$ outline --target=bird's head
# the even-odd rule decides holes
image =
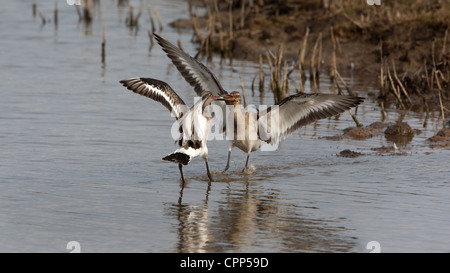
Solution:
[[[215,100],[221,100],[226,102],[226,104],[231,105],[237,105],[241,104],[241,96],[239,92],[234,91],[229,94],[216,95],[215,98]]]

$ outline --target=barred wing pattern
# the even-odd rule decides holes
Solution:
[[[188,111],[188,108],[184,102],[175,92],[168,84],[162,81],[150,78],[144,78],[136,77],[120,81],[120,83],[128,89],[136,93],[149,98],[155,101],[159,102],[165,107],[174,115],[177,120],[181,118],[184,113]]]
[[[186,53],[168,41],[158,35],[154,33],[154,35],[158,43],[163,49],[176,67],[185,79],[190,85],[194,87],[195,92],[200,96],[203,91],[209,91],[215,95],[224,94],[228,94],[222,87],[214,74],[205,66],[194,58],[190,56]]]
[[[327,118],[341,113],[363,102],[364,98],[329,94],[297,94],[285,98],[278,104],[270,107],[265,111],[261,112],[258,120],[260,128],[260,139],[270,143],[277,143],[299,128],[320,119]]]

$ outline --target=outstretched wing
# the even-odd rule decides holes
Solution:
[[[269,143],[275,143],[285,138],[291,133],[301,127],[317,120],[330,117],[341,113],[363,102],[364,98],[329,94],[297,94],[285,98],[277,105],[271,106],[265,111],[261,112],[258,120],[260,127],[260,135],[261,139]]]
[[[128,89],[136,93],[149,98],[155,101],[159,102],[170,111],[174,114],[175,118],[178,120],[183,116],[183,112],[186,112],[187,108],[184,102],[175,92],[168,84],[162,81],[150,78],[144,78],[136,77],[120,81],[120,83]]]
[[[222,94],[228,94],[222,87],[214,74],[205,66],[194,58],[190,56],[179,48],[174,45],[168,41],[158,35],[154,33],[155,38],[159,44],[185,79],[194,89],[199,97],[203,91],[209,91],[215,95]]]

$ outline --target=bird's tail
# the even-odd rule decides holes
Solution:
[[[191,160],[191,156],[185,153],[179,152],[180,151],[175,151],[175,152],[168,155],[163,158],[163,160],[170,161],[179,164],[187,165],[190,161]]]

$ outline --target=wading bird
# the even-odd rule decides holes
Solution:
[[[200,94],[207,90],[217,95],[221,95],[226,104],[234,106],[231,111],[226,111],[226,120],[227,139],[229,139],[228,159],[224,172],[229,168],[232,147],[237,147],[247,154],[244,172],[247,168],[250,153],[261,148],[261,140],[276,146],[280,141],[299,128],[320,119],[327,118],[341,113],[363,102],[364,98],[358,97],[328,94],[307,94],[299,93],[285,98],[276,105],[267,107],[266,111],[250,111],[241,107],[241,94],[235,90],[229,94],[224,90],[214,74],[204,65],[168,41],[154,33],[156,40],[188,83],[193,86],[196,93]]]
[[[301,93],[289,96],[284,99],[277,104],[268,107],[262,111],[248,111],[241,106],[241,96],[239,92],[233,91],[229,97],[222,96],[228,105],[233,105],[233,110],[226,113],[227,125],[227,138],[231,129],[233,133],[228,151],[228,157],[225,172],[229,167],[230,158],[232,148],[236,147],[247,153],[247,157],[243,172],[247,169],[250,154],[255,151],[261,148],[261,141],[276,146],[291,133],[301,127],[317,120],[330,117],[341,113],[361,103],[364,99],[360,97],[347,96],[328,94],[307,94]],[[231,120],[234,127],[229,126]]]
[[[199,156],[204,159],[209,180],[213,180],[209,170],[208,161],[208,156],[207,141],[210,130],[211,110],[209,106],[213,100],[219,100],[228,98],[228,94],[223,97],[215,95],[208,91],[201,92],[201,99],[189,109],[184,102],[167,83],[156,79],[135,77],[120,81],[121,84],[133,92],[159,102],[169,110],[174,116],[178,123],[179,135],[178,142],[179,148],[172,153],[164,157],[163,160],[171,161],[178,164],[183,184],[185,182],[182,167],[183,165],[187,165],[192,159]]]

